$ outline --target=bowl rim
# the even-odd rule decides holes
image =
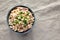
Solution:
[[[7,24],[9,27],[9,16],[12,10],[16,9],[16,7],[23,7],[28,8],[29,12],[30,11],[34,18],[34,23],[33,21],[32,27],[33,27],[35,21],[35,17],[33,12],[29,7],[22,5],[19,5],[12,7],[9,11],[7,15]],[[30,29],[26,29],[28,30],[21,32],[15,31],[13,32],[23,33],[27,33],[31,28]],[[10,29],[13,31],[11,28]]]

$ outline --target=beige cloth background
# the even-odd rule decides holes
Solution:
[[[0,0],[0,40],[60,40],[60,0]],[[23,5],[27,6],[33,10],[35,17],[36,20],[35,21],[34,28],[33,26],[32,32],[31,32],[26,35],[21,36],[21,35],[10,30],[6,23],[6,17],[8,13],[8,11],[13,7],[17,5]]]

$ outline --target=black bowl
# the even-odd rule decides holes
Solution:
[[[30,8],[27,7],[22,5],[19,5],[14,7],[8,12],[7,18],[7,22],[8,26],[10,26],[9,23],[9,16],[12,10],[16,9],[17,7],[21,7],[28,8],[28,9],[32,14],[34,18],[34,21],[32,25],[32,27],[35,21],[35,18],[33,12]],[[16,31],[16,32],[24,34],[29,32],[31,29],[31,28],[25,31],[21,32]]]

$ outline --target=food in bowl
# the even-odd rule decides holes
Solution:
[[[11,29],[18,32],[23,32],[33,27],[32,26],[32,25],[34,21],[34,17],[30,11],[29,12],[28,8],[22,7],[17,7],[11,11],[9,17],[9,24]]]

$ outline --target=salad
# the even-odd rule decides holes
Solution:
[[[33,27],[32,26],[32,25],[34,21],[34,18],[32,14],[28,9],[29,8],[21,7],[16,7],[16,9],[13,9],[10,14],[9,19],[9,24],[11,29],[15,31],[22,32],[23,32]]]

